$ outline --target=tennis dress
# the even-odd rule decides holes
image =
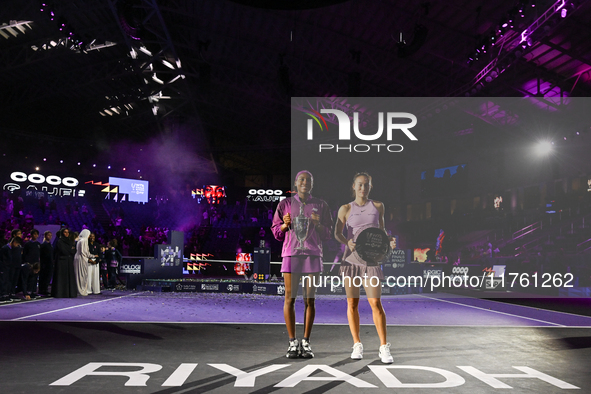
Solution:
[[[353,240],[358,231],[368,227],[374,227],[379,228],[379,222],[380,214],[378,210],[375,206],[372,200],[368,200],[365,205],[360,206],[354,201],[350,203],[350,213],[345,225],[347,230],[347,240]],[[369,279],[373,276],[384,279],[383,271],[379,265],[373,265],[369,266],[360,261],[354,253],[352,253],[348,247],[346,247],[339,273],[342,275],[352,277],[358,276],[363,278],[365,273]]]

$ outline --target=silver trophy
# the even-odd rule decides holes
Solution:
[[[308,237],[309,231],[310,219],[304,215],[304,205],[301,205],[299,215],[295,217],[293,221],[294,225],[293,230],[297,239],[299,242],[299,246],[294,249],[296,250],[309,250],[302,245]]]

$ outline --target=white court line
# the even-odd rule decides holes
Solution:
[[[549,324],[560,327],[568,327],[563,325],[542,320],[531,318],[513,314],[502,312],[484,308],[459,303],[422,295],[418,295],[428,299],[437,300],[435,301],[445,302],[466,307],[482,310],[487,312],[491,312],[510,316],[539,322]]]
[[[36,323],[40,324],[51,323],[101,323],[124,324],[175,324],[198,325],[205,325],[209,324],[214,325],[274,325],[285,326],[285,323],[259,322],[261,323],[233,321],[202,322],[180,321],[146,321],[92,320],[35,320],[26,323]],[[590,326],[560,326],[502,325],[460,325],[432,324],[428,325],[420,324],[387,324],[389,328],[409,327],[428,328],[432,327],[453,328],[480,328],[497,329],[514,328],[518,329],[541,328],[548,329],[552,328],[561,329],[587,329],[591,328]],[[325,326],[343,326],[348,327],[349,323],[316,323],[315,321],[314,325]],[[360,323],[361,326],[373,327],[374,323]],[[303,326],[303,323],[295,323],[299,326]]]
[[[136,293],[108,299],[92,302],[73,306],[45,312],[40,313],[27,316],[20,317],[18,318],[12,319],[9,321],[16,321],[29,318],[43,315],[62,311],[76,308],[95,304],[127,297],[134,296],[134,295],[144,293],[142,292],[138,293]]]
[[[579,315],[579,314],[554,310],[531,306],[518,304],[512,304],[514,303],[499,301],[490,299],[474,298],[468,297],[466,298],[476,299],[480,299],[488,302],[492,302],[499,303],[504,305],[515,306],[532,309],[544,311],[548,312],[564,314],[581,318],[584,318],[591,319],[591,316]]]

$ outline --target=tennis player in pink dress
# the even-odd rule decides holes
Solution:
[[[373,319],[380,340],[379,357],[383,363],[392,363],[393,359],[390,352],[390,345],[387,341],[386,315],[381,302],[381,280],[385,278],[379,264],[367,264],[361,261],[354,252],[355,248],[354,238],[357,233],[368,227],[376,227],[384,230],[384,203],[368,199],[372,188],[372,177],[363,171],[354,175],[352,187],[355,200],[340,207],[335,228],[335,236],[336,240],[347,246],[340,268],[340,275],[345,278],[344,283],[347,296],[347,315],[350,329],[354,342],[353,351],[351,355],[351,359],[363,359],[363,347],[360,337],[360,320],[358,307],[359,303],[360,291],[359,282],[363,285],[370,305],[372,309]],[[347,237],[343,232],[346,227]],[[357,277],[362,279],[353,280]]]

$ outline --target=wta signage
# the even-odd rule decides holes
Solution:
[[[417,125],[417,119],[415,115],[405,112],[379,112],[377,116],[378,126],[375,132],[366,134],[361,132],[360,127],[359,112],[353,112],[353,119],[352,122],[348,114],[343,111],[335,109],[321,109],[320,112],[313,110],[304,110],[312,119],[307,119],[307,140],[314,140],[314,120],[319,127],[321,131],[328,130],[328,126],[325,117],[321,114],[330,114],[332,119],[338,124],[338,141],[352,141],[356,140],[373,143],[349,144],[332,144],[320,143],[317,148],[320,153],[328,151],[339,152],[362,153],[373,152],[377,153],[382,152],[386,152],[393,153],[402,152],[404,148],[401,144],[394,144],[390,143],[393,139],[395,132],[402,132],[410,141],[418,141],[417,137],[409,130]],[[405,119],[409,122],[398,122]]]
[[[113,188],[117,187],[117,192],[121,194],[128,194],[128,201],[133,202],[143,203],[147,203],[148,201],[149,182],[132,179],[109,177],[109,185]]]

